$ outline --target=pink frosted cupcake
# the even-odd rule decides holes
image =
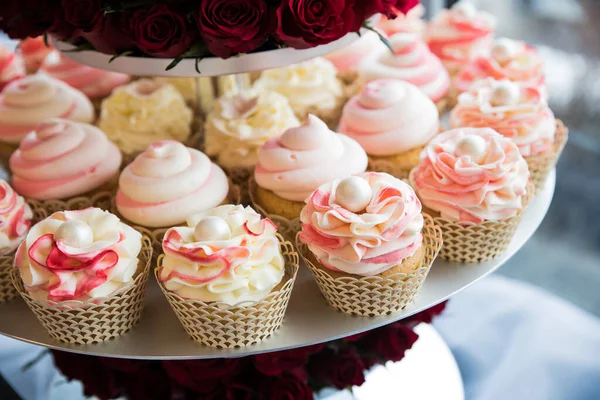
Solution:
[[[357,41],[346,47],[324,56],[324,58],[331,62],[336,68],[338,77],[347,85],[351,85],[356,79],[358,75],[358,67],[364,58],[377,48],[380,38],[373,32],[367,32],[360,37]]]
[[[53,50],[53,48],[45,43],[43,36],[32,38],[28,38],[21,41],[18,46],[18,53],[22,58],[24,62],[27,73],[31,74],[37,72],[46,58]]]
[[[0,44],[0,91],[4,89],[7,85],[13,81],[25,76],[25,72],[22,60],[14,53],[5,47]]]
[[[399,13],[395,19],[389,19],[382,15],[376,27],[383,32],[386,36],[391,36],[397,33],[412,33],[420,35],[424,33],[426,24],[423,18],[426,10],[422,4],[418,4],[405,14]]]

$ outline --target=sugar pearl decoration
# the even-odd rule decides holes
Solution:
[[[89,246],[93,243],[93,233],[90,227],[85,222],[78,220],[68,220],[61,225],[54,234],[55,241],[62,241],[65,245],[78,248],[85,248]]]
[[[501,63],[505,63],[510,61],[515,58],[518,54],[519,47],[517,43],[513,40],[506,38],[501,38],[496,40],[492,48],[491,53],[492,57],[496,60]]]
[[[475,135],[466,135],[459,140],[456,147],[456,154],[459,156],[469,156],[473,162],[480,163],[484,159],[487,150],[487,146],[485,141],[482,137]]]
[[[454,10],[459,13],[466,18],[471,18],[475,17],[477,13],[477,9],[476,8],[472,3],[468,1],[463,0],[458,2],[452,7],[452,10]]]
[[[518,103],[520,96],[520,88],[516,83],[504,80],[496,83],[493,87],[490,100],[493,105],[501,106],[502,105],[512,105]]]
[[[228,240],[231,236],[231,231],[229,225],[221,218],[214,216],[207,216],[200,220],[196,225],[194,231],[194,238],[198,241],[209,241]]]
[[[364,210],[371,201],[372,191],[368,182],[362,178],[354,176],[343,179],[340,181],[336,189],[336,202],[342,207],[352,212],[356,213]]]
[[[408,236],[414,236],[421,232],[422,228],[423,228],[424,222],[423,216],[422,214],[418,214],[408,225],[404,231],[403,235]]]

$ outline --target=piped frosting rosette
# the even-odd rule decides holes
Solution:
[[[50,200],[65,199],[89,193],[108,184],[118,173],[121,162],[121,154],[117,147],[109,141],[101,130],[91,125],[60,119],[49,119],[39,125],[22,140],[19,147],[10,157],[10,168],[12,172],[12,183],[16,191],[28,198],[39,200]]]
[[[43,36],[32,38],[27,38],[21,41],[18,46],[18,53],[23,59],[26,69],[30,73],[37,72],[46,58],[53,50],[53,48],[45,43]]]
[[[383,32],[386,36],[391,36],[397,33],[412,33],[420,35],[425,31],[426,24],[423,18],[425,12],[425,8],[422,4],[418,4],[405,14],[399,12],[395,19],[389,19],[382,15],[376,27]]]
[[[11,82],[25,76],[25,69],[22,60],[14,53],[5,47],[0,44],[0,92],[7,85]]]
[[[444,10],[434,18],[427,28],[425,39],[431,50],[440,59],[451,74],[455,73],[470,61],[479,55],[488,55],[493,43],[493,36],[496,23],[496,18],[489,13],[477,10],[471,2],[462,0],[458,2],[448,10]]]
[[[357,76],[359,66],[362,60],[374,50],[377,48],[379,39],[376,33],[372,32],[368,32],[360,36],[360,38],[348,46],[325,55],[324,58],[332,63],[335,67],[340,78],[345,82],[349,84],[352,83]]]
[[[94,110],[91,103],[84,94],[60,81],[42,74],[36,74],[14,81],[5,88],[0,95],[0,141],[11,143],[17,143],[30,132],[34,130],[39,123],[50,118],[61,118],[77,122],[90,123],[94,121]]]
[[[396,79],[408,82],[418,87],[431,99],[437,103],[443,100],[448,92],[450,82],[448,73],[444,68],[440,60],[429,50],[427,46],[417,35],[409,33],[397,33],[390,38],[390,42],[394,51],[392,54],[385,45],[380,45],[377,50],[363,60],[359,68],[359,87],[375,79]]]
[[[190,215],[212,208],[220,204],[226,199],[228,192],[228,181],[224,172],[203,153],[172,140],[164,140],[153,143],[130,164],[122,172],[119,179],[119,188],[116,198],[116,206],[121,216],[134,223],[146,227],[169,227],[185,222]]]
[[[6,181],[0,179],[0,257],[12,253],[25,237],[31,225],[31,221],[33,214],[29,206],[20,195],[18,195]]]

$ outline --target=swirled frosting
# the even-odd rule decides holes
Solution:
[[[375,49],[380,39],[378,37],[374,32],[367,32],[350,45],[328,54],[323,57],[332,63],[338,72],[357,72],[360,62]]]
[[[31,220],[33,216],[31,209],[21,196],[16,193],[6,181],[0,179],[0,255],[5,255],[11,253],[21,242],[25,237],[31,225]]]
[[[423,239],[421,233],[424,221],[421,212],[421,205],[411,186],[385,173],[367,172],[353,177],[366,183],[358,186],[356,181],[351,183],[355,188],[349,191],[341,186],[348,183],[343,180],[338,179],[320,186],[309,198],[301,214],[302,230],[299,236],[300,240],[305,243],[323,266],[334,271],[365,276],[376,275],[401,264],[403,259],[412,256],[421,245]],[[349,210],[345,203],[355,201],[358,187],[366,192],[363,203],[363,207]]]
[[[315,58],[308,61],[279,68],[264,71],[254,85],[255,89],[274,91],[279,93],[286,97],[297,115],[304,115],[316,105],[325,110],[335,108],[343,94],[342,86],[336,75],[336,69],[332,63],[322,58]]]
[[[18,52],[24,62],[27,71],[32,72],[36,72],[41,66],[46,58],[53,50],[53,48],[45,43],[43,37],[39,36],[34,38],[27,38],[21,41],[18,46]]]
[[[278,228],[268,219],[264,219],[250,207],[225,205],[188,217],[188,227],[176,227],[168,230],[163,241],[164,256],[160,277],[166,288],[184,298],[210,302],[218,302],[234,305],[242,302],[263,300],[279,284],[284,275],[285,264],[279,249],[279,242],[275,234]]]
[[[184,141],[190,136],[191,130],[192,112],[187,106],[183,97],[173,86],[146,79],[140,79],[129,84],[116,88],[108,99],[103,100],[99,126],[118,147],[126,153],[134,153],[145,150],[149,145],[158,140],[172,139],[179,141]]]
[[[79,90],[91,99],[100,99],[108,96],[117,87],[125,84],[130,81],[130,77],[124,74],[93,68],[73,61],[57,52],[53,52],[45,60],[40,69],[40,71],[54,78],[58,79]]]
[[[388,36],[391,36],[397,33],[413,33],[421,35],[425,30],[426,25],[423,19],[425,12],[425,8],[422,4],[418,4],[405,14],[399,13],[395,19],[389,19],[382,15],[376,27]]]
[[[116,205],[120,214],[130,221],[148,227],[165,227],[183,223],[189,215],[220,205],[226,198],[228,193],[228,181],[225,173],[204,154],[198,150],[189,148],[178,142],[170,140],[164,140],[153,143],[130,164],[122,172],[119,179],[119,190],[116,197]]]
[[[276,92],[262,91],[258,92],[249,91],[243,93],[224,96],[216,102],[208,117],[205,129],[205,149],[208,156],[216,158],[219,164],[227,168],[236,167],[253,167],[258,161],[258,152],[261,146],[268,140],[274,137],[279,136],[289,128],[300,125],[286,98]]]
[[[495,41],[490,55],[477,57],[464,67],[455,78],[454,83],[455,88],[461,93],[467,91],[469,87],[473,82],[490,77],[499,80],[509,80],[523,86],[536,87],[545,93],[545,78],[543,68],[543,61],[535,49],[527,45],[523,42],[504,38],[500,38]]]
[[[502,220],[514,216],[522,207],[522,198],[526,193],[526,188],[529,177],[528,167],[514,142],[489,128],[462,128],[448,131],[435,137],[422,153],[420,163],[410,174],[411,183],[423,204],[427,207],[440,213],[442,217],[468,224]]]
[[[306,124],[288,130],[278,138],[274,138],[266,142],[259,152],[259,161],[255,170],[255,180],[260,187],[270,190],[282,198],[293,201],[303,201],[319,186],[334,179],[366,171],[368,160],[365,152],[356,141],[344,135],[336,133],[328,129],[327,125],[315,116],[309,115]]]
[[[465,0],[457,2],[451,9],[441,11],[427,27],[425,39],[431,51],[440,58],[446,68],[453,74],[470,61],[479,55],[487,55],[491,49],[496,20],[491,14],[477,10],[473,4]]]
[[[414,85],[403,81],[382,79],[369,82],[362,90],[361,93],[351,99],[344,107],[338,132],[348,135],[357,141],[368,154],[379,156],[398,154],[425,144],[439,131],[439,114],[436,105]]]
[[[497,81],[490,78],[475,82],[468,91],[460,95],[458,99],[458,104],[452,111],[450,121],[452,128],[465,127],[488,127],[513,140],[516,144],[524,157],[534,156],[547,152],[552,148],[556,126],[556,121],[553,113],[549,107],[545,98],[538,88],[532,87],[520,87],[511,81]]]
[[[20,78],[24,77],[26,73],[24,67],[22,60],[14,53],[5,47],[0,44],[0,92],[7,85],[11,82]]]
[[[139,255],[141,248],[141,234],[120,221],[115,215],[97,208],[88,208],[83,210],[57,212],[33,226],[18,249],[15,259],[15,266],[19,269],[25,288],[34,299],[61,302],[74,300],[85,301],[107,297],[131,285],[138,267]]]
[[[10,168],[13,174],[12,183],[16,191],[27,197],[40,200],[55,199],[64,199],[83,194],[99,187],[111,180],[118,172],[122,157],[117,147],[109,141],[101,130],[91,125],[60,119],[49,119],[39,125],[22,140],[18,149],[10,157]]]
[[[376,79],[397,79],[409,82],[418,87],[430,98],[435,102],[444,98],[449,91],[449,75],[438,58],[430,52],[427,46],[416,34],[406,33],[397,33],[389,39],[394,52],[392,54],[389,49],[383,45],[378,46],[377,50],[364,59],[359,68],[359,81],[363,84]]]
[[[17,143],[37,126],[41,122],[51,118],[62,118],[77,122],[92,123],[95,117],[92,104],[84,94],[60,81],[42,74],[34,74],[10,83],[0,94],[0,141],[12,143]]]

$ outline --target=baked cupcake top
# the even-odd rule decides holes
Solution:
[[[335,51],[324,56],[324,58],[332,63],[338,72],[357,72],[359,65],[363,58],[372,52],[378,44],[379,38],[375,33],[370,31],[361,35],[361,37],[350,45]]]
[[[6,181],[0,179],[0,255],[7,255],[17,248],[27,233],[31,225],[31,220],[33,216],[31,209],[21,196],[18,195]]]
[[[115,177],[121,164],[121,154],[117,147],[109,141],[101,130],[92,125],[61,119],[49,119],[39,125],[22,140],[18,148],[10,157],[10,165],[13,187],[23,196],[38,200],[65,199],[84,194],[103,185]]]
[[[425,145],[432,137],[438,133],[439,125],[439,113],[435,104],[415,86],[407,82],[396,80],[383,79],[372,81],[366,85],[358,95],[349,100],[344,107],[338,132],[348,135],[357,141],[368,154],[378,156],[398,154],[417,147]]]
[[[346,273],[365,276],[376,275],[402,263],[403,259],[412,256],[421,245],[423,239],[421,233],[424,221],[421,211],[421,204],[413,190],[408,184],[385,173],[367,172],[355,176],[334,180],[319,187],[306,201],[306,205],[301,213],[302,230],[299,236],[300,240],[305,243],[323,266],[334,271],[341,271]]]
[[[250,301],[255,302],[264,299],[281,281],[284,275],[285,264],[279,248],[279,240],[275,235],[277,228],[269,219],[263,218],[251,208],[238,205],[224,205],[192,216],[187,219],[187,226],[171,228],[166,233],[163,242],[164,257],[160,277],[166,288],[184,298],[210,302],[219,302],[231,305]]]
[[[18,53],[23,59],[26,70],[30,72],[35,72],[39,69],[46,58],[53,50],[53,48],[45,43],[42,35],[34,38],[27,38],[21,41],[18,46]]]
[[[434,211],[439,212],[441,217],[467,224],[472,223],[478,224],[487,221],[497,221],[506,219],[516,215],[523,206],[522,202],[529,178],[528,166],[514,142],[489,128],[462,128],[448,131],[435,137],[422,153],[419,165],[411,171],[410,180],[423,205]]]
[[[125,84],[130,81],[130,77],[124,74],[93,68],[86,65],[75,62],[55,51],[48,55],[41,67],[40,71],[54,78],[58,79],[79,90],[92,100],[107,97],[117,87]]]
[[[26,290],[34,299],[60,302],[76,300],[85,301],[108,297],[131,285],[138,267],[139,255],[142,245],[140,233],[119,221],[115,215],[97,208],[88,208],[83,210],[57,212],[33,226],[18,249],[15,259],[15,265],[19,270]]]
[[[476,81],[490,77],[499,80],[506,79],[517,83],[522,86],[536,87],[545,94],[545,78],[543,68],[543,61],[535,49],[522,42],[505,38],[496,39],[491,50],[491,55],[478,57],[473,60],[462,69],[455,79],[454,84],[457,90],[461,93],[467,91],[471,84]]]
[[[494,31],[496,24],[496,18],[489,13],[479,10],[469,1],[461,0],[448,9],[442,11],[428,24],[425,36],[427,44],[433,53],[438,56],[450,72],[455,72],[478,55],[487,55],[492,45]]]
[[[173,86],[146,79],[140,79],[129,84],[116,88],[108,98],[102,102],[102,106],[99,126],[107,135],[124,153],[136,153],[144,150],[155,141],[169,139],[184,141],[190,136],[191,130],[192,112],[187,106],[183,97]]]
[[[116,198],[116,205],[120,214],[129,221],[147,227],[167,227],[182,223],[191,215],[219,205],[226,199],[229,187],[225,173],[204,154],[198,150],[187,147],[177,141],[163,140],[152,144],[122,171],[119,180],[119,188]]]
[[[39,123],[50,118],[62,118],[78,122],[92,123],[95,119],[93,105],[84,94],[60,81],[42,74],[34,74],[12,82],[0,94],[0,141],[11,143],[17,143],[30,132],[36,128]]]
[[[532,87],[521,87],[515,83],[505,80],[499,81],[489,78],[474,83],[468,91],[460,95],[458,99],[458,104],[451,112],[450,123],[453,128],[464,127],[488,127],[513,140],[516,144],[524,157],[534,156],[547,152],[552,148],[556,126],[556,121],[553,113],[550,109],[545,98],[538,88]]]
[[[207,155],[216,159],[219,164],[227,168],[238,167],[253,167],[258,161],[258,152],[261,146],[268,140],[274,137],[279,136],[289,128],[300,125],[286,98],[277,92],[263,91],[258,92],[253,90],[243,93],[227,95],[219,99],[214,105],[208,117],[205,128],[205,148]]]
[[[25,76],[26,72],[21,58],[4,46],[0,45],[0,92],[7,85],[11,82]]]
[[[287,98],[292,108],[298,115],[302,115],[315,106],[325,110],[335,108],[343,94],[342,86],[336,75],[337,71],[332,63],[323,58],[315,58],[308,61],[262,72],[261,76],[254,84],[255,89],[275,91],[281,94]]]
[[[319,186],[334,179],[366,171],[368,160],[365,152],[356,141],[344,135],[336,133],[330,130],[325,123],[313,115],[309,115],[307,121],[301,126],[289,129],[279,137],[271,139],[259,150],[259,161],[255,170],[255,178],[258,185],[263,188],[270,190],[280,197],[293,201],[303,201]]]
[[[359,68],[359,83],[363,84],[376,79],[397,79],[409,82],[418,87],[431,99],[435,102],[444,98],[449,91],[449,75],[438,58],[429,50],[427,46],[416,34],[408,33],[397,33],[390,38],[390,42],[393,49],[393,53],[383,44],[379,45],[377,50],[364,59]]]
[[[418,4],[405,14],[400,13],[393,19],[389,19],[382,15],[376,27],[383,32],[386,36],[391,36],[397,33],[413,33],[421,35],[425,31],[426,24],[423,18],[425,12],[425,8],[422,4]]]

